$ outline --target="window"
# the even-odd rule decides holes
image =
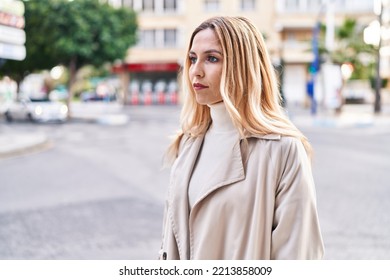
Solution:
[[[142,11],[146,11],[153,12],[155,8],[154,5],[154,0],[143,0],[142,3]]]
[[[204,0],[204,4],[205,10],[209,12],[214,11],[218,11],[219,9],[219,0]]]
[[[146,49],[155,48],[173,48],[177,47],[178,43],[178,30],[173,28],[166,29],[148,29],[139,31],[139,40],[137,46],[140,48],[148,48]]]
[[[299,9],[299,0],[286,0],[285,3],[286,12],[287,11],[298,11]]]
[[[105,1],[105,2],[112,6],[116,8],[119,8],[120,7],[122,3],[121,4],[121,0],[109,0]]]
[[[122,6],[127,8],[134,9],[133,2],[133,0],[122,0]]]
[[[335,3],[336,5],[337,8],[338,6],[339,10],[340,10],[344,11],[346,7],[346,0],[340,0]]]
[[[176,11],[177,9],[177,0],[164,0],[163,7],[165,12],[166,11]]]
[[[164,29],[164,47],[176,47],[177,45],[177,30],[175,29]]]
[[[253,11],[255,8],[255,2],[257,1],[253,0],[240,0],[240,9],[243,11]]]
[[[148,30],[141,30],[139,34],[139,46],[145,48],[154,48],[156,44],[156,40],[155,39],[156,35],[156,30],[152,29]]]
[[[290,43],[295,43],[297,41],[295,32],[291,31],[290,31],[286,33],[286,40]]]
[[[310,11],[319,12],[321,8],[322,2],[322,0],[308,0],[307,4],[308,4],[307,10]]]
[[[372,12],[373,8],[373,1],[371,0],[364,0],[356,1],[348,0],[344,0],[340,3],[337,1],[335,2],[336,6],[336,12],[338,8],[342,11],[347,13],[360,12]]]

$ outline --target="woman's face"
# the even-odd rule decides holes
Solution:
[[[196,94],[196,99],[199,104],[205,105],[209,105],[223,101],[222,100],[220,89],[220,83],[222,71],[223,58],[222,55],[222,48],[213,30],[209,29],[205,29],[197,33],[194,38],[192,46],[189,53],[189,57],[191,64],[189,70],[189,76],[192,83],[192,86]]]

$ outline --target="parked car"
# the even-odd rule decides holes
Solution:
[[[356,104],[361,103],[359,104],[369,103],[373,102],[373,100],[374,96],[372,88],[370,86],[370,82],[367,80],[349,80],[344,87],[342,91],[343,98],[345,99],[345,103],[350,104]]]
[[[7,121],[10,122],[14,120],[26,120],[38,122],[66,122],[68,115],[68,107],[64,104],[60,102],[55,101],[51,101],[48,99],[38,99],[34,100],[24,97],[22,97],[11,103],[7,105],[4,114]]]
[[[64,101],[68,99],[69,95],[69,93],[66,87],[61,85],[62,86],[58,86],[49,93],[49,99],[53,101]]]
[[[116,100],[116,96],[112,94],[108,95],[100,95],[95,92],[91,91],[81,92],[80,98],[83,102],[96,101],[114,101]]]

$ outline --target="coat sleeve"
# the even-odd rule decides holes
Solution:
[[[276,164],[278,166],[277,171],[278,182],[275,195],[275,205],[271,246],[271,259],[294,259],[298,260],[307,259],[322,259],[324,252],[323,244],[317,212],[315,188],[311,169],[311,165],[301,142],[295,138],[287,137],[283,137],[279,160]]]

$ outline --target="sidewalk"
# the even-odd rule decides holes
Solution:
[[[100,124],[111,125],[122,125],[126,124],[129,120],[127,115],[123,113],[123,105],[115,102],[73,102],[71,108],[72,120],[79,120],[84,121],[95,122]]]
[[[40,132],[32,133],[13,132],[10,128],[5,131],[0,131],[0,160],[3,159],[25,154],[40,151],[49,148],[52,144],[46,135]],[[73,103],[71,107],[72,111],[72,121],[78,121],[93,122],[105,125],[122,125],[128,123],[128,116],[122,113],[122,105],[115,103],[105,103],[97,102],[83,103]],[[0,117],[0,126],[2,121]]]
[[[317,113],[314,115],[310,113],[310,109],[305,109],[301,107],[297,107],[287,108],[287,111],[290,118],[296,126],[307,127],[322,127],[345,128],[353,128],[376,127],[390,126],[390,104],[382,104],[381,113],[377,114],[374,113],[374,106],[371,104],[347,104],[342,107],[341,112],[337,114],[334,110],[324,110],[320,108]]]
[[[0,134],[0,160],[3,159],[16,156],[39,151],[49,148],[52,145],[47,136],[41,133],[7,133],[5,134]]]

